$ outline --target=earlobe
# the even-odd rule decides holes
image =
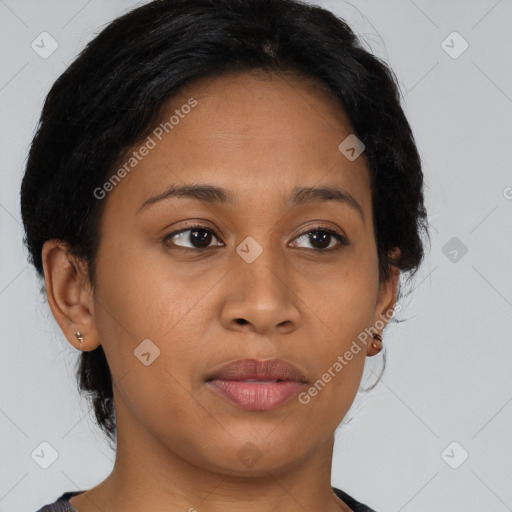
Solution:
[[[67,339],[73,346],[81,350],[88,351],[95,349],[100,343],[94,320],[94,300],[91,287],[85,270],[86,266],[84,262],[70,253],[68,244],[60,240],[53,239],[45,242],[42,252],[46,291],[49,305],[53,315]]]
[[[397,299],[398,285],[400,274],[400,269],[394,265],[390,269],[388,279],[379,285],[379,291],[375,311],[375,315],[371,330],[375,334],[374,339],[369,345],[368,351],[367,355],[372,356],[379,352],[382,348],[382,333],[384,328],[388,323],[393,315],[395,305]],[[390,255],[397,264],[400,256],[400,248],[394,248]]]

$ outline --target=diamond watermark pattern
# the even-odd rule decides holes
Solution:
[[[466,461],[470,454],[456,441],[452,441],[441,453],[441,458],[453,469],[457,469]]]
[[[469,46],[468,42],[464,39],[460,33],[453,31],[441,42],[441,48],[453,59],[457,59],[466,51]]]
[[[442,247],[442,252],[448,259],[454,263],[458,263],[464,256],[468,251],[467,246],[458,238],[454,236]]]
[[[365,146],[361,140],[354,134],[351,134],[343,140],[338,147],[339,150],[348,160],[353,161],[357,159],[365,150]]]
[[[160,355],[160,349],[149,339],[144,339],[136,348],[134,351],[134,355],[146,366],[151,365]]]
[[[49,442],[43,441],[32,451],[31,456],[34,461],[43,469],[49,468],[57,459],[59,455],[57,451],[53,447]]]
[[[263,251],[263,249],[259,243],[253,238],[250,236],[246,238],[237,246],[236,251],[247,263],[252,263]]]
[[[32,48],[41,58],[46,59],[50,57],[57,49],[59,45],[57,41],[47,32],[43,31],[32,41],[31,46]]]
[[[239,458],[246,467],[250,468],[261,458],[262,454],[260,450],[252,443],[248,442],[239,450],[237,454]]]

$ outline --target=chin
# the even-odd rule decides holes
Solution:
[[[207,451],[197,452],[197,459],[194,463],[216,473],[234,475],[242,477],[267,477],[271,474],[277,474],[286,472],[300,465],[302,461],[308,457],[308,453],[297,450],[297,440],[290,439],[288,443],[277,437],[272,443],[270,437],[251,440],[247,435],[245,439],[238,442],[233,438],[228,446],[216,444],[207,446]]]

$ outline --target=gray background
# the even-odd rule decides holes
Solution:
[[[512,271],[512,175],[510,151],[512,144],[512,0],[445,1],[369,0],[347,3],[336,0],[318,3],[344,17],[374,52],[392,65],[402,89],[404,108],[412,126],[424,164],[427,204],[432,225],[432,246],[400,315],[408,321],[386,328],[384,341],[388,348],[388,368],[380,384],[367,396],[358,395],[349,415],[355,418],[338,430],[331,482],[381,512],[512,511],[512,442],[510,438],[512,414]],[[23,250],[18,189],[28,149],[47,90],[86,43],[108,22],[136,4],[127,0],[0,1],[1,68],[0,72],[1,138],[0,209],[1,249],[0,253],[1,397],[0,512],[33,512],[65,491],[90,488],[106,477],[112,468],[113,456],[92,422],[85,400],[78,397],[73,374],[77,351],[66,343],[39,291],[39,284]],[[58,42],[58,49],[44,60],[30,46],[44,30]],[[59,454],[54,463],[45,470],[30,456],[46,440]],[[369,384],[381,367],[379,357],[366,368]],[[461,55],[465,40],[470,45]]]

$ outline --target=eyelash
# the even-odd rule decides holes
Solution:
[[[326,232],[339,242],[337,245],[328,249],[308,249],[320,253],[330,253],[339,250],[345,246],[349,245],[347,238],[331,228],[323,226],[315,226],[314,228],[310,229],[298,235],[295,240],[311,233],[316,232]],[[209,227],[197,224],[194,224],[180,230],[172,232],[172,233],[165,235],[161,242],[169,248],[171,248],[168,243],[174,236],[188,231],[203,230],[212,233],[218,241],[220,239],[216,232]],[[213,247],[197,248],[183,247],[174,244],[172,248],[176,248],[184,250],[200,251],[212,248]]]

